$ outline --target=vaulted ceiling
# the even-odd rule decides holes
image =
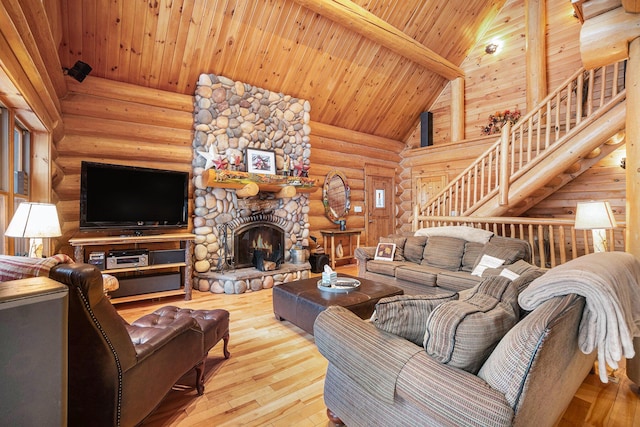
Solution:
[[[191,95],[200,73],[211,73],[308,100],[312,104],[311,120],[352,130],[403,141],[413,130],[421,112],[427,110],[452,76],[442,72],[438,58],[458,67],[507,0],[153,0],[60,0],[63,18],[60,57],[63,67],[71,67],[77,59],[94,67],[90,75],[132,84]],[[404,50],[411,43],[429,53],[433,63],[406,54]],[[387,24],[401,34],[394,33]]]

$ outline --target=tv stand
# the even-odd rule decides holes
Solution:
[[[130,236],[101,236],[73,238],[68,241],[74,248],[74,257],[77,262],[87,262],[85,248],[93,248],[107,252],[113,248],[128,249],[144,249],[151,247],[158,249],[166,249],[167,247],[179,245],[184,251],[184,259],[177,262],[170,261],[143,266],[108,269],[102,270],[103,273],[111,274],[117,277],[124,277],[133,273],[139,273],[139,278],[149,280],[153,273],[170,270],[180,270],[182,285],[178,290],[164,290],[156,292],[148,292],[124,297],[112,298],[112,303],[126,302],[163,297],[167,296],[184,295],[186,301],[191,299],[191,290],[193,242],[195,235],[191,233],[169,233],[165,234]]]

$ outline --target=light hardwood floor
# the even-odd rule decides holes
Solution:
[[[119,312],[127,320],[131,321],[164,305],[175,305],[197,309],[225,308],[230,311],[230,360],[223,359],[221,343],[212,349],[207,360],[205,394],[199,397],[194,388],[194,376],[192,372],[180,381],[145,422],[144,426],[333,426],[327,419],[323,399],[323,382],[327,363],[314,346],[313,337],[288,322],[279,322],[273,317],[271,289],[237,295],[219,295],[194,291],[192,301],[185,301],[179,298],[115,305]],[[631,389],[623,367],[614,374],[620,381],[601,384],[596,374],[589,375],[575,395],[571,404],[557,425],[562,427],[575,426],[640,427],[640,413],[639,398]],[[340,273],[355,274],[354,265],[337,268]]]

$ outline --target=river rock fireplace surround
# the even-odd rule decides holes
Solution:
[[[290,250],[295,245],[308,246],[309,230],[309,193],[297,193],[291,197],[277,198],[274,193],[262,192],[248,198],[237,197],[236,190],[209,185],[204,176],[205,171],[214,167],[243,169],[245,149],[250,148],[273,151],[275,155],[276,173],[289,172],[289,165],[297,165],[296,171],[308,170],[310,153],[309,102],[211,74],[201,74],[195,93],[194,114],[193,167],[194,187],[194,232],[196,236],[194,250],[194,288],[206,292],[235,294],[269,288],[280,283],[309,278],[310,266],[308,262],[296,264],[290,262]],[[258,258],[271,260],[274,254],[279,255],[278,269],[262,271],[255,267],[255,239],[263,240],[258,244],[266,245]]]

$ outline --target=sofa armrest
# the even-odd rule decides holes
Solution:
[[[400,372],[409,359],[424,349],[402,338],[377,329],[374,325],[359,318],[344,307],[336,306],[331,306],[317,317],[314,327],[315,342],[321,354],[332,364],[343,372],[370,394],[385,402],[393,403],[395,394],[396,381]]]
[[[354,253],[354,257],[356,260],[358,267],[358,277],[365,277],[366,269],[366,264],[368,260],[374,260],[376,247],[360,247],[355,249]]]
[[[101,301],[104,296],[103,285],[103,278],[101,272],[94,265],[82,263],[74,263],[70,264],[59,264],[51,268],[48,277],[67,285],[72,292],[74,287],[80,288],[84,294],[88,296],[89,302],[92,307],[96,304]]]

